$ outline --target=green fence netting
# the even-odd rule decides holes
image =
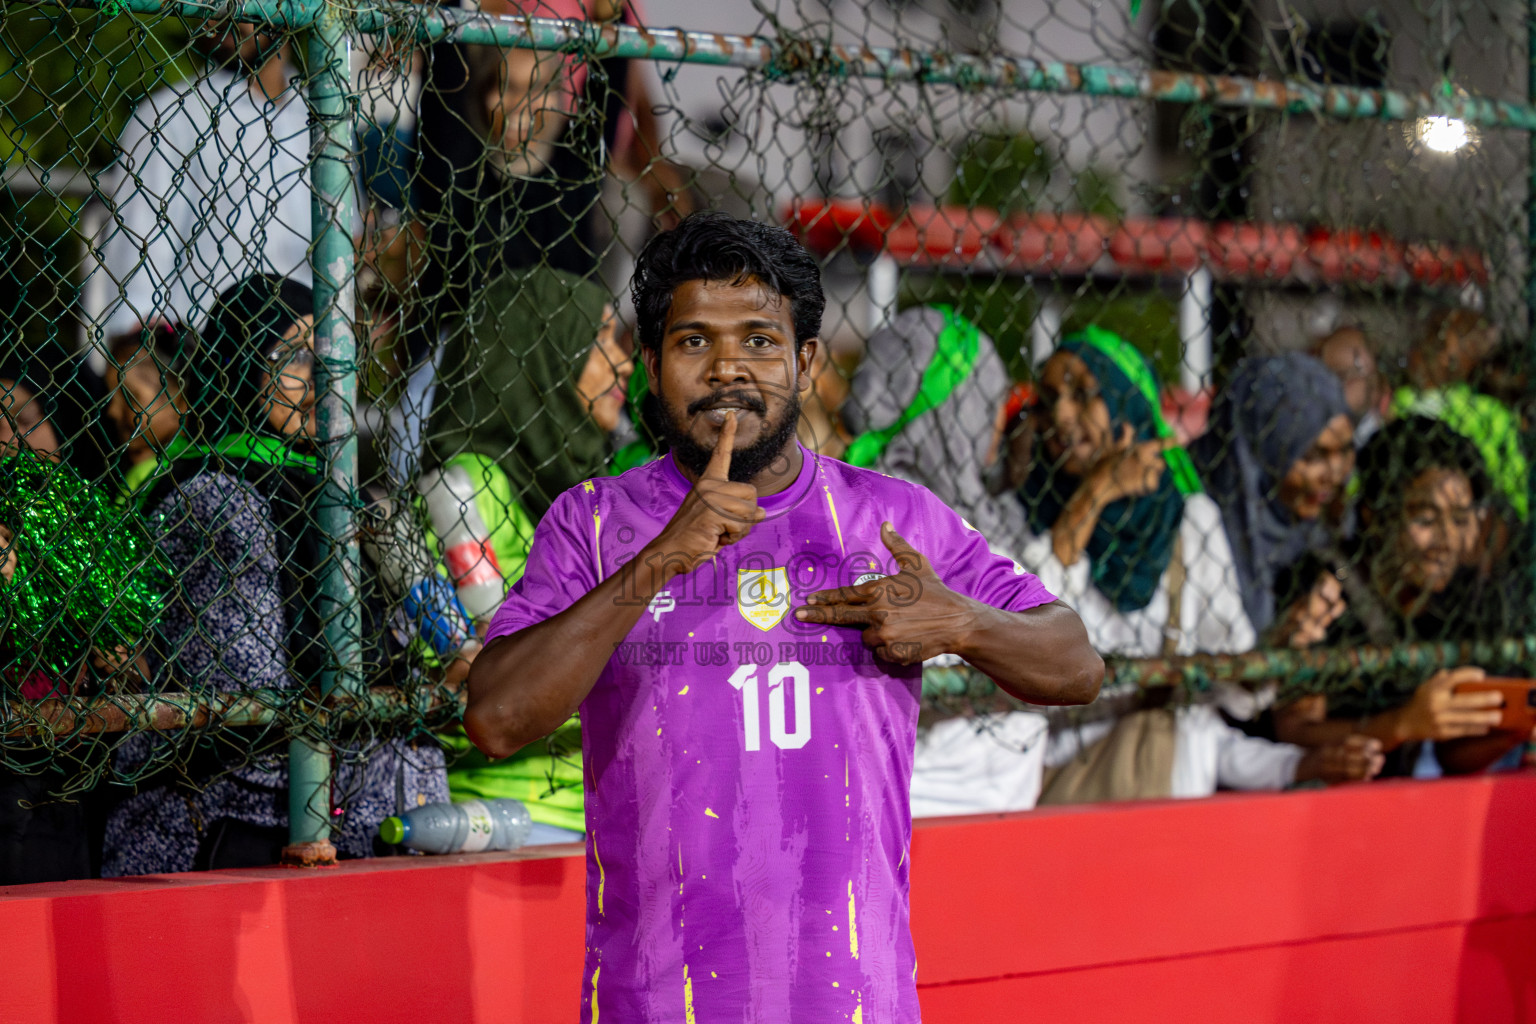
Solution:
[[[1463,663],[1522,677],[1532,660],[1530,570],[1531,12],[1518,3],[1446,2],[968,0],[678,7],[599,0],[472,4],[85,1],[0,4],[0,442],[0,576],[0,767],[65,794],[121,790],[148,822],[173,792],[195,826],[220,786],[268,801],[260,823],[361,852],[380,813],[445,794],[478,771],[455,721],[475,635],[519,573],[537,520],[561,490],[662,454],[658,403],[637,371],[627,279],[646,239],[700,209],[786,225],[821,259],[829,306],[799,433],[807,447],[927,485],[1080,611],[1114,675],[1099,706],[1053,717],[1057,730],[1124,715],[1153,690],[1324,744],[1328,722],[1417,713],[1437,672]],[[524,792],[579,829],[579,760],[565,734],[524,768]],[[984,721],[1017,709],[964,667],[935,665],[926,676],[930,710]]]

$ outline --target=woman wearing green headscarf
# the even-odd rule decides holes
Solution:
[[[444,346],[441,376],[428,423],[425,467],[459,466],[468,472],[477,493],[477,506],[489,529],[492,548],[508,585],[519,579],[534,525],[560,493],[605,470],[609,456],[609,434],[618,426],[633,363],[619,344],[613,310],[602,287],[565,272],[540,268],[510,272],[491,284]]]
[[[1021,491],[1032,536],[1024,563],[1082,615],[1096,649],[1105,654],[1138,657],[1201,652],[1234,653],[1252,648],[1256,636],[1244,613],[1231,554],[1218,508],[1202,491],[1198,476],[1160,413],[1156,375],[1139,351],[1109,331],[1092,327],[1065,340],[1037,372],[1038,397],[1031,411],[1038,439],[1035,464]],[[1178,608],[1171,607],[1170,594],[1178,591]]]
[[[566,272],[540,268],[510,272],[491,284],[444,347],[443,372],[428,425],[426,467],[462,467],[476,491],[476,506],[488,529],[491,546],[507,585],[520,578],[536,523],[558,494],[607,469],[610,436],[619,424],[633,363],[618,342],[614,312],[602,288]],[[530,843],[579,840],[584,827],[579,726],[574,719],[542,744],[531,745],[514,757],[491,764],[458,729],[445,737],[451,748],[450,789],[455,800],[513,798],[526,804],[536,826]]]

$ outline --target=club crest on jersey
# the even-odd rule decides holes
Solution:
[[[737,573],[737,608],[744,619],[761,630],[768,631],[778,625],[790,608],[790,592],[788,575],[786,568],[760,569],[738,568]]]

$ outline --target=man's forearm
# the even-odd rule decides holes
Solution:
[[[646,550],[563,612],[489,644],[476,659],[469,675],[469,700],[464,719],[467,734],[481,750],[491,757],[507,757],[527,744],[553,732],[575,712],[610,659],[614,649],[630,632],[643,610],[670,577],[662,558]]]
[[[957,644],[954,652],[991,677],[1005,692],[1020,700],[1037,704],[1082,704],[1094,700],[1104,677],[1104,662],[1092,648],[1079,616],[1058,601],[1023,612],[1002,611],[976,602],[975,624]]]

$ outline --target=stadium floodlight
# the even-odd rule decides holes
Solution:
[[[1419,119],[1416,125],[1416,134],[1420,142],[1428,149],[1437,153],[1450,154],[1462,150],[1473,141],[1472,129],[1463,121],[1457,118],[1442,116],[1432,116]]]

